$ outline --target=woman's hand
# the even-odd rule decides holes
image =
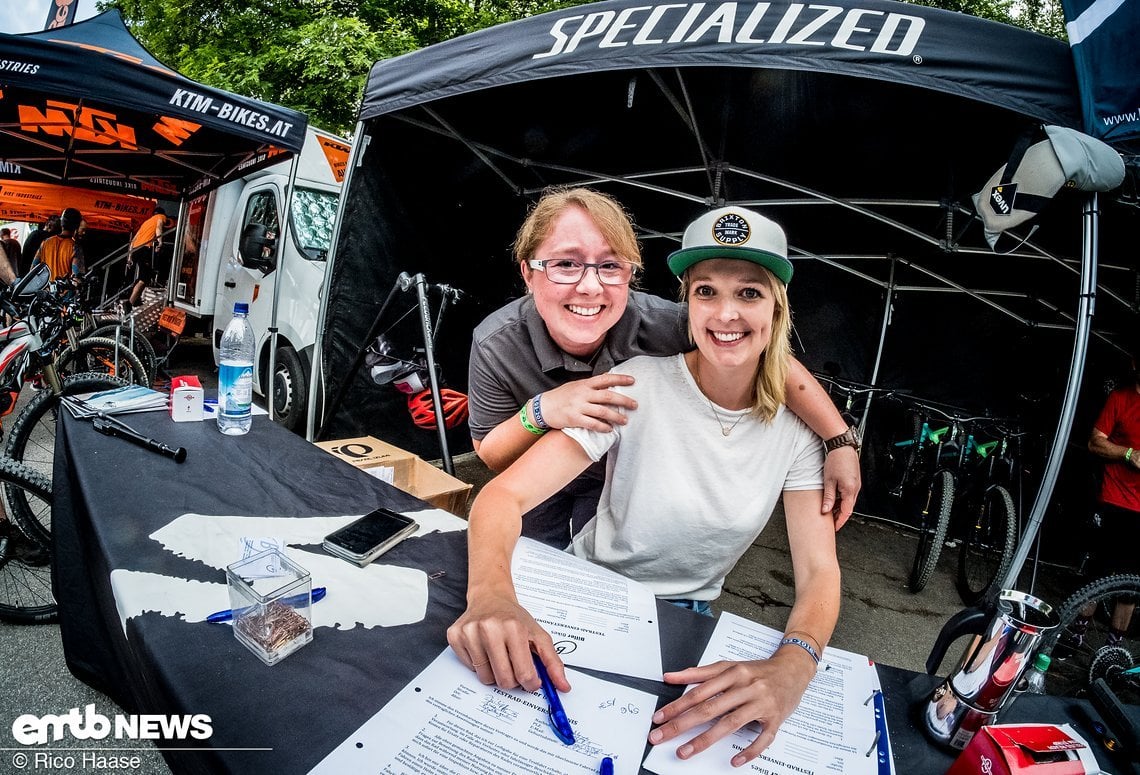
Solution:
[[[627,375],[607,373],[585,379],[572,381],[541,394],[541,410],[544,421],[554,429],[579,428],[601,432],[611,431],[613,425],[624,425],[628,420],[619,409],[633,410],[638,405],[634,399],[609,389],[616,386],[628,386],[634,383],[633,378]]]
[[[665,682],[676,684],[699,684],[678,699],[656,712],[652,721],[660,725],[649,734],[649,741],[654,744],[663,743],[701,724],[712,723],[711,727],[677,749],[677,758],[688,759],[753,721],[760,722],[761,732],[751,744],[731,759],[732,766],[739,767],[754,759],[770,745],[780,725],[795,709],[815,672],[815,666],[809,657],[798,649],[783,648],[769,659],[743,662],[723,661],[664,675]]]
[[[822,513],[833,513],[836,532],[842,527],[851,515],[861,486],[859,453],[854,447],[846,446],[835,449],[826,455],[824,466],[824,483]]]
[[[521,686],[529,691],[536,691],[541,684],[531,656],[532,650],[541,658],[555,687],[560,691],[569,691],[570,687],[565,674],[565,669],[554,648],[552,639],[522,606],[506,596],[495,596],[471,603],[462,616],[447,629],[447,640],[462,663],[473,669],[481,682],[486,685],[495,684],[505,690]]]

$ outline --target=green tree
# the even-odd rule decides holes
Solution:
[[[396,18],[374,15],[368,23],[356,15],[341,13],[336,0],[165,0],[116,0],[99,4],[101,8],[119,7],[132,32],[158,59],[191,79],[236,93],[291,107],[307,114],[312,123],[345,136],[351,132],[366,77],[373,62],[418,48],[417,37]]]

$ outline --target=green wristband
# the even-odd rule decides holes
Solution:
[[[527,416],[527,405],[525,402],[520,409],[519,415],[520,421],[525,430],[534,435],[540,436],[546,433],[546,430],[538,427],[531,423]]]
[[[1129,463],[1133,454],[1133,447],[1128,447],[1124,455],[1124,460]]]

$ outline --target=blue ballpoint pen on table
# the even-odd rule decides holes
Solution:
[[[231,621],[235,615],[233,609],[227,609],[209,615],[205,620],[210,623],[220,623]],[[282,598],[281,602],[292,607],[303,605],[310,596],[306,594]],[[311,590],[311,602],[314,604],[324,598],[327,591],[325,587],[316,587]]]
[[[538,655],[532,653],[532,657],[541,682],[542,691],[547,701],[549,708],[548,712],[550,724],[556,735],[565,745],[572,745],[575,741],[574,733],[560,701],[556,690],[551,681],[544,665]]]

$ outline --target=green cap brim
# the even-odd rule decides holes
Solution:
[[[716,259],[735,259],[751,261],[769,270],[786,285],[790,283],[793,273],[793,267],[789,260],[776,254],[752,248],[727,246],[711,246],[709,247],[696,247],[678,250],[669,255],[667,262],[670,270],[679,277],[689,268],[702,261]]]

